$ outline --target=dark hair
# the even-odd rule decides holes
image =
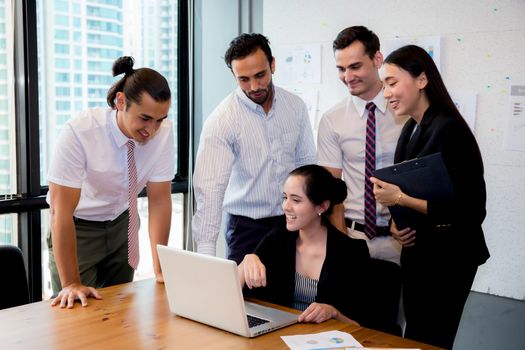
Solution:
[[[376,34],[367,28],[363,26],[353,26],[344,29],[338,34],[336,38],[333,42],[333,51],[344,49],[350,45],[355,41],[359,41],[364,45],[365,49],[365,53],[372,59],[376,53],[380,50],[380,44],[379,39]]]
[[[225,54],[225,62],[228,68],[232,68],[231,64],[233,60],[240,59],[244,58],[253,53],[259,48],[264,52],[270,64],[272,63],[273,59],[272,53],[269,45],[269,41],[264,35],[256,33],[244,33],[233,39],[230,43],[230,45]]]
[[[430,105],[438,108],[442,111],[461,119],[466,124],[449,94],[447,90],[440,74],[432,58],[425,50],[418,46],[414,45],[407,45],[396,50],[389,54],[384,61],[385,64],[392,64],[408,72],[413,78],[417,78],[424,72],[427,78],[427,84],[424,89]]]
[[[129,56],[124,56],[117,59],[114,63],[112,69],[113,77],[123,73],[125,74],[122,78],[112,85],[107,94],[107,102],[110,107],[116,109],[115,102],[117,92],[122,92],[126,95],[127,109],[131,103],[140,104],[143,91],[145,92],[158,102],[164,102],[170,100],[171,96],[171,92],[168,82],[161,74],[154,70],[149,68],[145,68],[133,69],[134,59]]]
[[[327,170],[321,166],[312,164],[299,167],[289,173],[288,177],[293,176],[301,176],[305,178],[304,191],[309,200],[315,205],[321,205],[324,201],[328,200],[330,204],[327,210],[321,214],[322,220],[325,225],[331,213],[334,205],[342,203],[347,198],[347,188],[344,181],[335,177]]]

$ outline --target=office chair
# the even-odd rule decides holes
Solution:
[[[26,272],[22,252],[19,248],[14,246],[5,245],[0,247],[0,269],[2,269],[2,278],[5,282],[0,289],[0,310],[29,303],[29,293]]]
[[[401,269],[397,264],[387,261],[371,258],[369,279],[367,284],[369,295],[369,299],[367,305],[367,313],[371,323],[368,327],[394,335],[401,336],[401,328],[398,323],[398,316],[401,288]]]

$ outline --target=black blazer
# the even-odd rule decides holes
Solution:
[[[363,299],[365,280],[370,262],[369,252],[365,241],[353,239],[341,232],[331,225],[328,225],[326,256],[322,268],[317,288],[316,302],[330,304],[348,317],[364,325],[368,324],[366,317],[366,303]],[[267,277],[267,286],[263,288],[257,288],[252,291],[254,297],[292,308],[295,285],[295,270],[296,242],[299,233],[281,229],[272,231],[262,239],[255,251],[265,266]]]
[[[490,257],[485,241],[481,225],[486,215],[486,193],[483,164],[477,143],[469,127],[462,118],[441,112],[436,108],[430,107],[425,113],[418,127],[412,136],[416,123],[413,119],[409,119],[402,130],[396,149],[394,163],[440,152],[450,176],[454,188],[455,196],[452,200],[444,201],[428,201],[428,212],[423,221],[417,225],[416,244],[417,249],[422,250],[426,253],[435,253],[441,257],[460,258],[476,265],[482,264]]]

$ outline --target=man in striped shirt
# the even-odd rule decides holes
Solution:
[[[202,130],[195,168],[193,183],[196,202],[196,209],[192,223],[193,238],[199,253],[215,255],[223,209],[227,215],[226,231],[227,257],[240,263],[245,255],[252,252],[262,237],[276,227],[285,223],[281,203],[284,182],[289,172],[299,166],[316,162],[316,154],[312,131],[305,103],[298,97],[272,84],[275,63],[267,38],[260,34],[243,34],[232,40],[225,56],[225,62],[232,72],[238,87],[220,103],[207,119]]]

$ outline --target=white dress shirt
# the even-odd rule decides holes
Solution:
[[[317,146],[318,154],[318,164],[331,168],[342,169],[342,175],[347,187],[347,197],[344,203],[345,211],[345,217],[364,225],[365,154],[366,130],[367,117],[366,104],[373,101],[376,106],[375,112],[376,124],[376,165],[377,169],[393,164],[395,150],[401,130],[408,117],[396,117],[387,107],[387,103],[381,90],[373,100],[367,101],[355,96],[349,96],[334,106],[323,115],[319,125]],[[374,247],[369,246],[371,256],[381,258],[399,263],[399,255],[400,247],[394,242],[387,243],[393,246],[392,252],[375,254]],[[390,215],[387,208],[377,203],[377,218],[376,225],[381,226],[387,226]],[[366,238],[365,234],[360,232],[355,238]],[[391,238],[389,237],[377,237],[374,241],[378,238]]]
[[[284,182],[289,172],[299,166],[316,162],[315,146],[306,106],[300,98],[278,87],[274,87],[273,104],[267,115],[261,106],[251,101],[239,87],[223,100],[207,119],[202,130],[193,181],[196,204],[196,211],[192,222],[193,236],[198,252],[215,255],[217,237],[220,229],[221,216],[223,209],[230,214],[240,215],[256,219],[282,214],[281,201]]]
[[[65,124],[60,134],[48,172],[48,181],[60,185],[81,189],[81,194],[79,202],[73,216],[87,220],[100,221],[113,220],[128,208],[127,138],[117,126],[116,111],[109,108],[98,108],[85,111]],[[171,181],[174,176],[174,140],[171,121],[166,119],[162,123],[156,135],[145,144],[136,143],[135,152],[135,159],[138,177],[137,182],[139,190],[144,188],[148,182],[158,182]],[[49,204],[52,193],[48,193],[47,200]]]

